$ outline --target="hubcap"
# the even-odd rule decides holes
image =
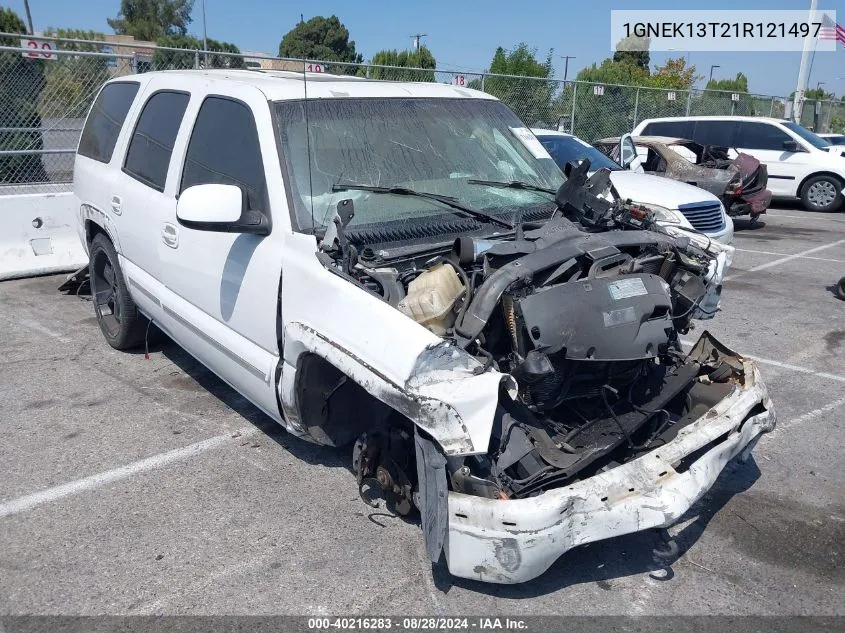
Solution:
[[[812,184],[808,191],[808,199],[814,207],[825,207],[833,203],[837,193],[834,184],[828,181],[819,181]]]
[[[117,283],[115,271],[106,254],[100,250],[95,257],[92,281],[92,292],[95,309],[98,319],[110,336],[114,337],[120,332],[120,310],[121,300],[120,289]]]

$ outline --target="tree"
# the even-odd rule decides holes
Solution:
[[[622,39],[618,42],[612,60],[616,63],[625,63],[637,66],[648,71],[650,64],[650,38],[630,36]]]
[[[671,89],[688,90],[692,88],[697,81],[704,77],[696,75],[696,68],[694,65],[687,67],[685,58],[681,57],[676,59],[669,58],[664,65],[655,67],[655,71],[651,74],[648,84],[654,87]]]
[[[305,22],[300,22],[283,37],[279,46],[279,56],[283,57],[319,61],[335,61],[359,64],[363,61],[363,57],[355,51],[355,42],[349,39],[349,30],[333,15],[329,17],[315,16]],[[340,71],[347,74],[355,74],[357,69],[349,66],[343,66]]]
[[[748,78],[740,72],[732,79],[709,80],[703,93],[694,99],[691,110],[695,115],[747,115],[752,116],[757,114],[754,102],[754,97],[748,93]],[[739,93],[739,100],[734,100],[732,94]],[[769,115],[768,110],[764,114]]]
[[[15,131],[0,131],[0,150],[40,150],[43,146],[41,134],[41,118],[38,112],[39,97],[44,86],[43,61],[24,58],[19,52],[1,52],[0,57],[0,128],[15,128]],[[26,183],[47,181],[48,177],[39,154],[19,154],[8,156],[0,156],[0,183]],[[0,32],[27,34],[27,29],[19,16],[10,9],[0,7]],[[0,39],[0,46],[20,46],[20,39],[4,37]],[[16,131],[21,128],[29,128],[35,131]]]
[[[238,47],[233,44],[208,38],[206,41],[208,50],[235,54],[233,55],[220,55],[210,54],[206,65],[206,56],[202,53],[197,54],[203,47],[203,42],[197,38],[189,35],[170,35],[158,39],[156,43],[158,47],[186,49],[182,51],[174,51],[157,48],[153,57],[153,66],[156,70],[193,68],[198,60],[201,66],[211,68],[244,68],[245,64]]]
[[[499,75],[516,75],[522,77],[533,77],[545,79],[551,79],[553,75],[552,59],[553,51],[549,51],[545,61],[541,62],[536,59],[536,49],[530,49],[527,44],[521,43],[509,51],[501,47],[496,49],[488,72],[493,75],[486,78],[484,87],[485,91],[497,97],[512,109],[523,121],[532,126],[539,124],[545,126],[551,125],[557,118],[552,111],[552,99],[555,87],[552,82],[533,79],[495,76]],[[469,87],[478,87],[475,82],[471,82]]]
[[[109,77],[106,58],[90,56],[63,56],[59,59],[45,64],[46,85],[41,98],[40,114],[45,117],[70,117],[79,118],[85,116],[100,87]],[[45,36],[58,38],[102,41],[105,36],[99,32],[75,29],[68,29],[48,27]],[[61,50],[71,50],[87,52],[100,52],[100,45],[77,42],[59,42]]]
[[[422,45],[418,50],[409,51],[383,50],[376,53],[370,62],[375,66],[401,66],[410,70],[400,70],[393,68],[381,68],[375,67],[370,70],[370,78],[397,81],[435,81],[436,60],[431,52],[426,46]],[[429,70],[411,70],[412,69],[431,69]]]
[[[155,41],[162,37],[169,35],[186,35],[188,25],[192,20],[190,16],[194,0],[121,0],[120,9],[117,17],[107,19],[108,24],[117,34],[134,36],[137,40]]]

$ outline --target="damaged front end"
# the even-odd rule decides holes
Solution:
[[[606,171],[587,178],[589,162],[569,166],[568,179],[555,194],[556,211],[539,223],[518,217],[510,234],[458,237],[450,247],[434,246],[422,252],[387,248],[376,251],[343,227],[347,222],[340,211],[319,255],[324,265],[381,299],[440,338],[441,343],[428,347],[398,390],[416,407],[393,407],[414,424],[411,428],[392,418],[358,438],[354,460],[360,486],[379,487],[394,509],[405,515],[415,506],[421,510],[428,552],[434,562],[444,552],[452,574],[491,582],[518,583],[542,574],[564,551],[579,544],[674,522],[710,487],[728,460],[750,450],[759,435],[774,428],[774,417],[766,390],[753,364],[725,348],[706,332],[688,355],[682,351],[679,335],[690,331],[694,319],[710,319],[717,311],[728,251],[708,242],[666,232],[652,221],[649,210],[604,197],[610,187]],[[461,445],[443,440],[422,417],[423,401],[446,406],[472,440]]]

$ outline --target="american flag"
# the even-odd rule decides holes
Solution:
[[[821,40],[836,40],[845,45],[845,28],[835,22],[826,14],[824,13],[821,27],[819,28],[818,37]]]

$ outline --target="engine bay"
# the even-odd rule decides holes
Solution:
[[[670,234],[653,222],[649,209],[618,199],[603,170],[588,178],[589,161],[567,166],[567,180],[554,195],[555,209],[544,222],[515,220],[512,231],[492,236],[459,235],[454,241],[422,249],[392,248],[374,249],[343,229],[353,211],[345,200],[323,240],[319,256],[326,267],[373,294],[446,341],[476,358],[485,372],[491,368],[514,377],[519,390],[516,399],[502,393],[488,453],[446,460],[451,490],[491,498],[521,498],[576,481],[628,461],[666,442],[732,391],[732,381],[742,380],[741,371],[720,359],[709,362],[689,359],[680,348],[679,335],[690,331],[694,319],[710,319],[717,310],[722,270],[719,251],[689,237]],[[397,434],[389,429],[359,439],[354,459],[360,482],[372,477],[396,493],[396,507],[409,508],[416,473],[398,467],[397,442],[380,442]],[[394,457],[379,461],[379,450]]]

